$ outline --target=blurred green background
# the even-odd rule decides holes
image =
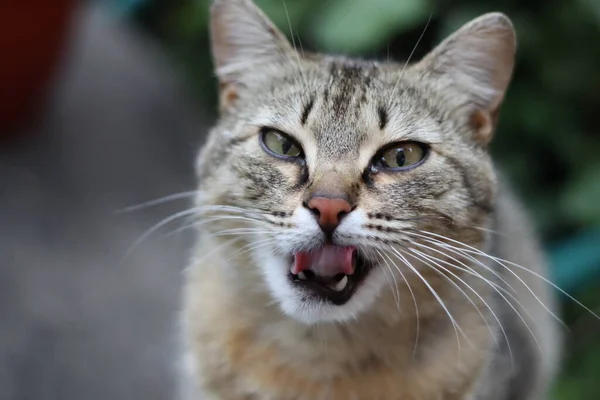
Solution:
[[[600,128],[600,0],[388,0],[255,0],[289,37],[292,26],[294,36],[305,49],[406,60],[424,30],[423,39],[415,50],[415,60],[423,55],[448,34],[472,18],[489,11],[504,11],[514,22],[519,38],[518,59],[513,81],[504,105],[498,130],[492,149],[501,168],[506,172],[534,218],[550,257],[555,282],[600,315]],[[209,0],[194,1],[190,0],[113,0],[115,10],[123,17],[133,19],[146,31],[158,39],[179,64],[191,84],[201,106],[215,115],[216,85],[212,71],[207,27]],[[554,392],[554,399],[600,399],[600,322],[580,307],[563,297],[563,317],[570,330],[566,336],[566,352],[564,368]]]

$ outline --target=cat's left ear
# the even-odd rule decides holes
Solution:
[[[238,86],[249,82],[252,78],[264,73],[268,68],[290,60],[294,50],[287,39],[258,7],[250,0],[214,0],[211,9],[211,17],[210,21],[212,52],[216,74],[220,82],[221,94],[221,108],[227,108],[237,97]]]
[[[495,12],[482,15],[468,23],[446,39],[417,64],[417,68],[422,68],[432,79],[437,88],[448,97],[448,102],[456,107],[467,112],[466,116],[475,132],[475,139],[479,142],[485,144],[490,140],[496,124],[498,112],[511,78],[515,60],[516,44],[516,36],[510,19],[502,13]]]

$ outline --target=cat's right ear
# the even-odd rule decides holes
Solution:
[[[211,39],[213,60],[215,65],[215,71],[220,83],[220,102],[221,110],[227,109],[237,98],[237,92],[240,86],[248,83],[257,72],[286,61],[294,51],[288,40],[259,8],[250,0],[214,0],[211,9]]]

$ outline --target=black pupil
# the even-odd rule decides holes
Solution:
[[[292,145],[291,141],[283,137],[281,137],[282,147],[282,151],[284,155],[288,154],[288,153],[292,147]]]
[[[396,151],[396,164],[399,166],[404,166],[404,165],[406,161],[406,157],[405,152],[403,148],[398,148]]]

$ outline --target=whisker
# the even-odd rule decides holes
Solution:
[[[383,254],[395,268],[399,273],[406,284],[409,291],[412,297],[414,305],[415,311],[416,325],[415,342],[413,350],[413,356],[416,355],[420,330],[420,321],[418,308],[416,298],[412,289],[407,279],[401,270],[385,252]],[[387,265],[387,260],[386,263]]]
[[[388,221],[406,222],[428,220],[450,220],[449,217],[444,216],[440,215],[423,215],[412,217],[397,218],[389,215],[380,214],[376,213],[371,213],[373,214],[368,215],[368,218],[378,220],[383,220]]]
[[[516,293],[517,291],[514,287],[507,282],[500,274],[477,258],[465,253],[458,250],[453,246],[447,244],[438,240],[426,239],[427,242],[444,248],[445,249],[452,252],[454,254],[467,258],[476,263],[492,274],[501,281],[505,286],[511,290]]]
[[[490,312],[497,323],[504,336],[508,349],[511,360],[512,367],[514,368],[514,359],[511,345],[505,330],[500,320],[492,308],[478,292],[474,289],[464,280],[454,273],[449,269],[444,267],[435,261],[436,257],[432,257],[418,250],[410,248],[410,250],[420,255],[423,261],[428,260],[436,266],[446,272],[450,274],[462,283],[480,299]],[[496,334],[479,308],[465,292],[451,279],[439,271],[438,271],[441,275],[446,277],[458,289],[459,289],[475,308],[483,320],[490,332],[493,339],[497,346],[499,345]],[[431,266],[427,261],[426,264]]]
[[[231,228],[233,229],[222,230],[224,231],[220,231],[215,235],[220,236],[224,236],[240,234],[269,234],[273,233],[272,231],[268,230],[263,230],[251,228]]]
[[[301,63],[299,54],[297,50],[296,42],[291,22],[288,9],[285,0],[281,0],[283,5],[287,20],[293,47],[294,51],[296,66],[298,72],[301,80],[303,81],[301,87],[308,88],[308,83],[301,67]],[[302,48],[302,55],[304,52]],[[298,38],[298,39],[300,43],[300,39]],[[294,74],[295,76],[295,71]]]
[[[446,313],[452,325],[456,335],[458,351],[459,355],[459,364],[460,362],[461,346],[460,342],[459,333],[460,332],[468,343],[472,345],[472,344],[460,326],[459,326],[447,307],[437,292],[433,288],[429,283],[421,274],[398,250],[391,246],[390,247],[391,250],[401,261],[404,260],[406,266],[410,268],[421,280],[429,290],[436,299],[442,308]]]
[[[243,207],[245,208],[235,206],[227,205],[205,205],[196,207],[199,214],[207,214],[207,212],[220,211],[225,211],[235,213],[239,213],[247,215],[259,215],[263,216],[266,214],[264,211],[256,209],[256,210],[249,207]]]
[[[293,30],[291,23],[287,6],[285,0],[282,0],[282,4],[286,15],[287,20],[293,47],[294,51],[297,51]]]
[[[256,223],[267,223],[273,225],[277,225],[276,223],[269,220],[262,216],[258,213],[238,207],[217,205],[209,205],[205,206],[196,206],[169,216],[160,221],[147,230],[126,250],[124,255],[117,265],[121,266],[128,259],[139,246],[153,234],[163,227],[174,221],[189,216],[198,216],[209,215],[208,212],[221,211],[225,211],[244,215],[233,215],[235,216],[225,215],[217,216],[219,220],[234,219],[243,220]]]
[[[236,216],[220,216],[199,220],[185,225],[175,230],[167,235],[168,236],[178,233],[187,229],[198,228],[203,225],[214,222],[234,220],[241,221],[247,221],[251,222],[256,223],[263,226],[271,226],[270,224],[264,221],[251,218]],[[239,229],[255,229],[253,228],[236,228]],[[272,231],[267,231],[270,233]]]
[[[494,259],[494,257],[474,247],[450,238],[434,233],[421,230],[420,232],[427,233],[434,236],[440,237],[466,247],[462,249],[454,246],[454,248],[462,252],[478,254],[491,260],[494,261],[515,277],[527,290],[546,311],[557,321],[568,330],[567,325],[555,314],[551,311],[522,278],[505,265]],[[570,298],[590,312],[595,316],[600,319],[598,316],[578,301],[558,287],[556,288],[564,293]],[[528,268],[520,267],[526,270]],[[444,245],[449,246],[446,242]],[[471,248],[471,251],[467,250]],[[556,285],[550,283],[554,286]]]
[[[206,207],[198,207],[200,217],[201,216],[212,216],[207,211],[213,212],[214,211],[222,211],[236,213],[243,215],[229,216],[253,222],[262,222],[271,225],[279,226],[279,223],[274,221],[270,220],[267,216],[271,217],[265,213],[257,212],[235,207],[221,206],[210,206]],[[227,216],[227,214],[219,214],[215,216]]]
[[[442,266],[438,263],[432,260],[433,257],[431,257],[424,253],[412,248],[408,248],[410,249],[403,251],[408,255],[412,256],[417,260],[422,262],[431,268],[446,279],[463,294],[464,297],[471,303],[482,318],[497,345],[498,343],[493,330],[485,317],[479,308],[474,302],[459,285],[438,269],[439,268],[455,277],[476,295],[487,307],[499,323],[499,321],[492,309],[479,293],[472,288],[469,284],[448,269]],[[409,251],[413,252],[414,254],[410,254]]]
[[[169,195],[134,205],[125,207],[114,211],[115,214],[119,214],[131,212],[150,207],[166,203],[171,201],[190,198],[198,194],[198,191],[189,191]]]
[[[248,244],[244,246],[237,252],[228,257],[226,261],[229,261],[244,254],[270,245],[273,243],[277,242],[277,238],[268,238],[266,239],[262,239]]]
[[[238,221],[246,221],[254,223],[267,227],[267,226],[271,227],[273,223],[269,221],[264,219],[260,219],[253,217],[247,217],[236,215],[217,215],[207,218],[200,219],[188,224],[182,226],[169,233],[164,236],[166,238],[186,230],[194,228],[196,229],[208,223],[223,221],[237,220]],[[253,228],[238,228],[241,229],[255,229]],[[268,233],[272,233],[269,230]]]
[[[515,296],[502,286],[484,277],[466,264],[455,258],[446,254],[441,251],[415,241],[414,244],[439,253],[462,265],[464,268],[458,266],[433,256],[429,255],[429,256],[434,258],[438,261],[476,277],[482,280],[493,288],[497,293],[504,300],[520,319],[533,338],[542,354],[545,353],[535,334],[522,315],[506,297],[502,292],[506,293],[526,314],[535,324],[535,320],[531,314]],[[476,261],[480,261],[475,259],[473,258]]]
[[[433,11],[431,11],[425,26],[405,63],[397,79],[392,92],[392,96],[395,94],[398,84],[403,76],[405,71],[413,56],[415,52],[423,38],[430,24],[433,15]],[[388,107],[391,102],[394,97],[392,97],[388,101]],[[400,97],[402,97],[406,90],[401,93]]]
[[[501,265],[505,268],[510,271],[510,270],[504,263],[508,264],[526,272],[540,279],[557,290],[579,306],[588,312],[596,318],[600,320],[600,316],[593,311],[564,290],[545,277],[525,267],[510,261],[497,257],[489,255],[485,255],[489,258]],[[469,252],[473,252],[475,251],[464,250]]]
[[[164,226],[176,220],[192,214],[196,213],[196,208],[192,208],[171,215],[171,216],[165,218],[150,228],[135,241],[126,251],[124,256],[117,265],[121,266],[139,245],[143,242],[155,232]]]
[[[563,321],[550,310],[527,284],[513,271],[494,257],[474,247],[453,239],[434,233],[420,230],[420,232],[435,236],[458,244],[466,248],[458,249],[466,252],[475,253],[494,261],[501,266],[507,271],[509,272],[522,283],[525,287],[534,297],[539,304],[556,320],[561,324],[566,327]],[[534,274],[554,287],[585,309],[597,318],[600,319],[595,313],[554,284],[540,275],[534,273]],[[509,262],[522,269],[531,273],[533,272],[522,266]]]
[[[390,287],[392,290],[392,295],[393,295],[398,312],[401,312],[400,303],[399,287],[398,286],[397,281],[389,264],[385,259],[386,266],[394,282],[393,284],[385,270],[386,269],[382,270]],[[376,253],[383,259],[382,251],[375,249]]]

